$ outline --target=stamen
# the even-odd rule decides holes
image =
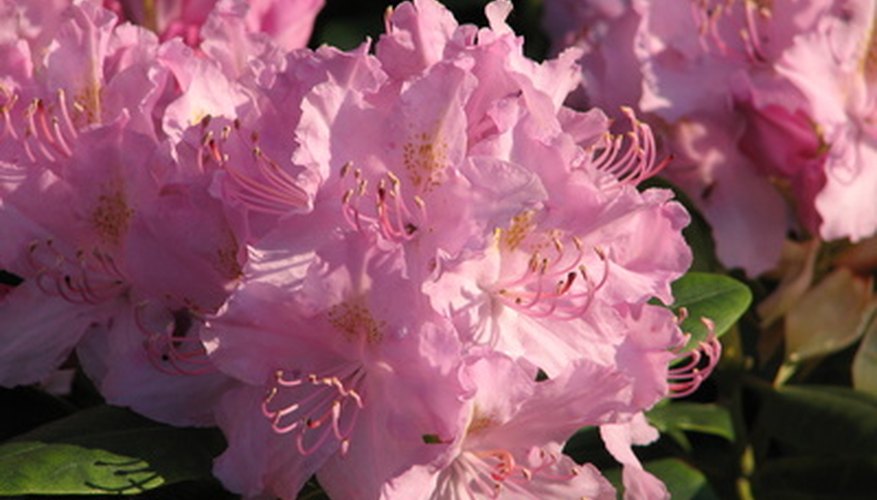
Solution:
[[[271,421],[272,429],[279,434],[295,433],[295,441],[298,451],[305,456],[312,454],[332,439],[340,445],[343,455],[350,446],[350,438],[356,423],[359,410],[364,407],[363,399],[356,389],[363,380],[364,374],[360,367],[353,365],[341,365],[320,375],[312,374],[288,378],[283,370],[276,371],[273,384],[262,403],[262,414]],[[286,404],[280,403],[278,409],[271,409],[278,405],[280,397],[290,402]]]
[[[374,192],[374,202],[369,210],[370,214],[363,209],[361,201],[368,193],[368,179],[364,178],[361,169],[352,169],[354,186],[346,190],[342,196],[342,212],[349,225],[358,232],[368,229],[376,230],[380,235],[389,241],[397,243],[404,243],[415,238],[419,230],[427,221],[426,202],[416,194],[412,198],[417,210],[410,209],[402,192],[402,180],[392,172],[387,172],[384,177],[378,179]],[[346,177],[351,170],[349,161],[342,169],[342,178]]]
[[[704,51],[710,51],[710,42],[714,45],[721,56],[727,57],[731,55],[731,49],[724,40],[720,32],[720,23],[732,16],[742,16],[741,22],[743,26],[738,33],[742,42],[744,54],[753,62],[762,62],[766,60],[757,18],[759,16],[766,19],[771,17],[771,7],[769,1],[757,0],[742,0],[738,3],[733,0],[727,0],[713,4],[714,0],[694,0],[692,4],[692,16],[699,29],[700,43]],[[742,9],[742,13],[734,9],[735,3]],[[737,23],[736,19],[730,21]]]
[[[18,95],[0,88],[7,101],[0,106],[3,116],[3,124],[0,133],[0,139],[7,135],[12,139],[20,144],[26,156],[31,163],[35,163],[42,158],[51,162],[57,161],[61,157],[70,158],[73,153],[70,141],[76,138],[78,134],[70,118],[67,107],[66,94],[60,88],[57,92],[57,102],[55,106],[49,106],[45,100],[40,98],[34,98],[19,117],[23,131],[21,134],[17,129],[11,112],[18,99]],[[50,114],[49,109],[57,109],[60,113],[60,117]]]
[[[628,133],[621,136],[608,135],[592,156],[590,166],[610,174],[621,184],[635,185],[656,175],[668,165],[671,157],[656,163],[656,146],[653,133],[648,125],[638,120],[632,109],[622,106],[622,112],[630,121],[631,129]]]
[[[525,466],[519,463],[510,451],[502,449],[466,451],[452,465],[463,478],[462,482],[473,497],[481,497],[485,495],[496,499],[505,491],[516,493],[524,497],[532,496],[529,484],[535,479],[565,482],[572,480],[580,473],[575,468],[565,475],[549,470],[559,462],[558,456],[540,449],[531,451],[530,460],[537,463],[533,466]]]
[[[77,137],[78,133],[70,117],[66,99],[66,92],[62,89],[57,90],[58,102],[58,107],[60,110],[61,116],[61,120],[65,127],[68,135],[73,138]]]
[[[217,372],[215,368],[209,359],[203,345],[197,335],[191,335],[194,323],[201,320],[193,314],[190,309],[182,309],[171,311],[162,328],[149,327],[143,316],[145,310],[150,304],[147,300],[136,305],[134,311],[134,318],[135,324],[140,332],[146,336],[143,343],[149,361],[157,370],[170,375],[184,375],[191,376],[207,374]],[[162,310],[162,315],[168,316],[168,311]]]
[[[6,96],[6,102],[0,105],[0,110],[2,110],[4,126],[2,132],[0,132],[0,137],[1,139],[7,132],[13,140],[19,140],[19,135],[12,122],[11,111],[17,102],[18,98],[18,94],[7,94],[4,88],[3,94]]]
[[[583,262],[586,256],[580,241],[575,238],[568,238],[574,243],[575,253],[568,252],[565,246],[559,242],[559,236],[553,235],[555,255],[551,260],[543,256],[537,251],[532,254],[524,272],[519,278],[497,284],[498,295],[504,304],[519,312],[535,318],[550,317],[565,320],[580,318],[589,308],[597,291],[603,287],[608,280],[610,265],[604,251],[598,247],[593,248],[594,253],[603,264],[603,274],[598,282],[594,282],[589,276]],[[550,281],[554,286],[546,286],[546,281]]]
[[[244,137],[245,132],[239,120],[235,120],[232,126],[221,126],[218,139],[212,130],[207,130],[203,137],[198,155],[198,167],[203,170],[205,161],[211,160],[229,175],[224,185],[227,196],[250,210],[274,216],[282,216],[302,209],[308,206],[310,199],[308,194],[295,177],[291,175],[279,164],[266,154],[258,144],[259,134],[255,131],[251,132],[248,139]],[[210,122],[209,115],[202,120],[202,126],[206,129]],[[237,143],[231,143],[233,137],[237,139]]]
[[[115,266],[108,267],[109,257],[101,257],[94,260],[86,258],[84,252],[76,252],[75,257],[69,257],[56,248],[51,239],[44,242],[36,241],[31,243],[28,250],[28,264],[33,271],[36,285],[44,293],[50,296],[57,296],[71,303],[78,304],[98,304],[116,297],[124,291],[125,279]],[[95,250],[95,255],[99,255]]]
[[[721,357],[722,345],[714,333],[714,325],[712,321],[706,318],[701,318],[709,333],[706,339],[700,342],[696,348],[687,352],[683,352],[672,362],[668,374],[670,396],[676,398],[685,397],[695,392],[703,381],[709,376],[717,365]],[[691,336],[687,334],[681,345],[683,349]]]

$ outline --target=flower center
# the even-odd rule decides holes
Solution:
[[[450,470],[451,480],[463,485],[473,498],[500,498],[506,491],[524,498],[533,497],[533,492],[529,485],[537,475],[542,479],[560,482],[567,482],[574,478],[579,472],[578,468],[574,468],[567,473],[558,474],[550,469],[557,464],[559,456],[534,447],[527,456],[527,464],[521,464],[509,450],[500,449],[464,451],[454,462]]]
[[[90,216],[92,225],[104,242],[115,246],[119,245],[127,230],[134,211],[128,206],[124,191],[121,187],[111,187],[98,196],[96,205],[93,209]]]
[[[509,251],[514,251],[531,232],[535,228],[534,217],[534,212],[531,210],[525,210],[513,217],[508,229],[504,230],[500,229],[500,243],[502,248]]]
[[[403,165],[413,185],[423,192],[429,192],[443,182],[443,175],[448,162],[447,155],[447,144],[439,138],[427,133],[420,133],[413,136],[411,141],[405,144],[402,149]]]
[[[197,375],[213,373],[217,371],[209,359],[197,333],[197,326],[201,320],[187,307],[170,311],[161,305],[159,311],[150,311],[150,302],[142,302],[135,307],[134,316],[136,326],[145,336],[143,343],[148,359],[157,370],[172,375]]]
[[[515,277],[502,280],[493,287],[502,303],[521,313],[534,317],[550,317],[567,320],[579,318],[587,311],[597,291],[606,283],[609,273],[609,260],[602,249],[595,247],[593,253],[602,269],[600,277],[596,282],[589,272],[587,262],[595,259],[586,252],[584,245],[578,237],[568,235],[561,231],[531,232],[532,222],[528,217],[526,224],[514,219],[509,233],[515,238],[504,239],[504,232],[499,233],[501,245],[515,248],[524,244],[529,251],[529,257],[522,272]],[[520,260],[520,255],[508,252],[502,256],[513,265]],[[527,227],[528,234],[520,239],[516,234],[516,228]]]
[[[368,308],[358,302],[345,302],[332,306],[327,313],[328,320],[332,326],[342,333],[347,340],[351,342],[361,340],[371,345],[380,343],[383,338],[383,332],[386,328],[386,322],[375,320]]]

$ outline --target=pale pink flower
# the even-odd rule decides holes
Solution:
[[[179,205],[193,202],[194,195],[157,183],[167,160],[151,139],[117,126],[95,128],[77,135],[76,155],[59,161],[51,169],[26,166],[18,182],[5,184],[1,217],[7,236],[3,242],[4,266],[25,280],[2,301],[4,321],[21,326],[3,332],[12,348],[4,353],[4,385],[34,382],[61,363],[76,346],[82,366],[110,402],[128,405],[151,417],[180,424],[208,424],[213,418],[208,408],[191,405],[191,394],[215,397],[226,379],[211,368],[196,333],[201,315],[218,307],[225,298],[226,287],[239,273],[236,243],[216,201],[212,212],[202,199],[194,212]],[[162,371],[177,375],[206,373],[196,381],[179,376],[160,377]],[[165,206],[175,213],[171,222],[161,217]],[[45,319],[53,317],[66,323],[62,326]],[[165,391],[165,398],[144,397]],[[30,339],[25,344],[12,338]],[[191,233],[193,224],[200,234]],[[166,241],[176,242],[168,249]]]
[[[776,66],[778,72],[806,97],[788,112],[805,114],[806,126],[815,131],[810,133],[819,142],[818,149],[825,159],[813,194],[815,210],[819,217],[818,233],[825,239],[849,238],[856,242],[877,232],[877,206],[872,195],[877,189],[877,168],[873,165],[877,154],[877,132],[872,123],[877,111],[877,95],[875,91],[875,69],[874,18],[877,7],[873,1],[855,2],[834,2],[830,11],[818,21],[812,30],[800,34]],[[790,141],[795,139],[801,126],[789,124],[783,127],[784,139]]]
[[[445,446],[431,443],[450,441],[456,435],[460,410],[465,392],[457,374],[460,361],[459,344],[449,322],[432,311],[414,283],[403,276],[399,252],[386,253],[377,248],[375,240],[357,231],[336,234],[318,250],[299,286],[292,291],[257,281],[241,286],[211,322],[204,338],[214,363],[248,385],[228,395],[219,410],[219,422],[229,440],[229,449],[217,461],[215,472],[230,489],[252,496],[264,491],[285,498],[294,497],[307,479],[327,464],[345,468],[344,477],[360,496],[375,497],[384,482],[414,464],[430,462]],[[375,450],[382,450],[380,459],[375,459]]]
[[[852,194],[870,184],[867,168],[832,166],[858,163],[848,145],[859,141],[829,124],[845,120],[841,105],[829,104],[825,96],[845,95],[844,91],[826,90],[822,82],[844,73],[830,61],[846,61],[865,56],[833,56],[833,44],[854,52],[863,50],[847,42],[829,42],[827,32],[831,11],[841,13],[845,8],[824,0],[786,0],[771,3],[698,1],[620,1],[574,6],[560,0],[549,3],[547,24],[561,30],[553,33],[556,43],[575,43],[585,47],[585,92],[591,105],[614,106],[627,100],[644,112],[654,114],[676,158],[665,174],[684,188],[711,222],[721,261],[757,274],[777,264],[784,234],[797,226],[826,238],[863,237],[872,233],[869,208],[855,210],[860,216],[842,219],[847,232],[825,230],[825,215],[835,210],[825,201],[836,185],[834,198],[838,213],[848,214],[862,197]],[[847,28],[832,31],[836,40],[864,39],[863,23],[842,21]],[[832,119],[822,123],[813,107],[824,110],[834,107]],[[841,172],[830,182],[832,171],[863,174],[861,183]],[[817,70],[811,61],[826,61]],[[578,19],[578,31],[570,17]],[[618,86],[617,81],[635,82]]]
[[[658,431],[647,422],[644,414],[640,413],[627,422],[607,424],[600,426],[600,434],[608,450],[623,466],[622,478],[625,489],[624,499],[666,499],[670,498],[669,492],[664,484],[650,473],[644,470],[641,463],[632,450],[632,445],[646,445],[658,439],[659,435]]]
[[[323,156],[326,152],[310,147],[322,144],[318,138],[309,138],[308,123],[298,124],[309,105],[304,98],[313,89],[319,89],[350,77],[349,85],[372,88],[383,78],[374,61],[363,49],[346,54],[332,48],[323,48],[315,52],[298,51],[287,54],[284,68],[273,75],[271,86],[245,89],[249,112],[232,120],[207,115],[196,125],[183,129],[181,142],[176,147],[181,162],[194,172],[213,172],[211,192],[234,212],[243,217],[243,233],[237,235],[241,241],[254,242],[271,232],[279,222],[291,215],[306,213],[314,209],[318,194],[325,199],[327,192],[318,193],[317,189],[328,174],[322,166],[302,156],[304,149]],[[301,129],[301,139],[291,136],[289,126]],[[190,102],[202,102],[200,95],[193,95]],[[332,210],[341,220],[342,211]]]
[[[191,46],[198,46],[202,39],[201,29],[215,8],[221,8],[233,5],[239,5],[247,7],[246,22],[248,31],[264,33],[270,37],[280,46],[288,50],[305,46],[310,36],[316,16],[323,6],[325,0],[158,0],[147,2],[139,0],[103,0],[104,6],[114,11],[121,19],[138,24],[158,34],[163,41],[175,37],[181,37],[184,42]]]
[[[158,142],[158,129],[152,115],[165,91],[167,70],[154,59],[159,50],[154,35],[131,25],[116,26],[113,15],[86,1],[67,8],[32,77],[5,88],[0,159],[0,216],[4,229],[0,263],[25,281],[3,299],[4,322],[21,325],[2,334],[29,341],[6,341],[11,348],[4,352],[4,386],[38,381],[77,348],[80,362],[109,402],[127,405],[160,420],[183,424],[210,424],[213,417],[208,404],[193,405],[191,401],[213,399],[222,391],[227,377],[215,372],[201,347],[198,332],[201,316],[219,307],[240,271],[238,245],[221,206],[207,195],[207,178],[181,174],[167,146]]]
[[[671,147],[676,154],[673,167],[668,169],[668,173],[679,186],[693,197],[711,225],[718,258],[728,266],[741,266],[751,273],[757,274],[776,265],[789,222],[790,213],[780,193],[760,176],[752,160],[743,154],[735,145],[741,124],[708,114],[697,114],[678,122],[673,129]],[[746,193],[746,203],[742,202],[741,193]],[[738,125],[732,128],[729,123]]]
[[[612,136],[602,112],[578,113],[563,106],[564,97],[579,83],[576,50],[539,65],[523,56],[522,43],[505,23],[512,4],[501,0],[486,7],[490,27],[459,26],[439,3],[420,0],[392,11],[373,57],[366,44],[348,54],[328,49],[287,58],[305,66],[278,71],[279,93],[289,101],[275,101],[269,86],[253,100],[275,122],[276,102],[302,103],[288,119],[295,143],[290,152],[270,129],[264,136],[290,155],[263,165],[244,162],[247,132],[261,126],[258,113],[235,121],[217,117],[184,130],[177,152],[185,145],[197,151],[197,171],[216,170],[213,194],[247,213],[250,230],[242,283],[202,333],[213,363],[242,384],[224,398],[217,417],[230,443],[214,469],[229,489],[249,495],[293,496],[314,472],[332,495],[340,497],[417,496],[492,489],[455,475],[471,465],[501,472],[510,493],[526,474],[519,493],[604,495],[612,492],[594,469],[586,466],[573,478],[571,461],[558,454],[563,440],[580,425],[626,422],[673,391],[684,392],[701,382],[684,368],[668,370],[685,338],[671,312],[647,303],[653,296],[671,302],[670,283],[686,270],[692,257],[680,233],[689,217],[667,190],[636,191],[635,184],[662,169],[650,129],[629,113],[631,133]],[[469,431],[479,403],[477,393],[485,406],[503,412],[480,439]],[[516,381],[508,401],[491,382],[498,379],[491,365]],[[549,400],[558,412],[555,419],[533,421]],[[532,381],[540,368],[553,379],[540,385]],[[468,384],[459,375],[464,366],[474,367]],[[499,448],[504,438],[521,440]],[[594,386],[591,375],[607,383]]]
[[[557,378],[541,382],[534,381],[534,375],[504,356],[494,353],[472,359],[465,372],[476,391],[463,410],[466,416],[465,430],[442,456],[431,464],[413,467],[389,483],[382,493],[385,498],[439,499],[446,498],[472,499],[481,498],[615,498],[615,490],[590,463],[581,467],[561,453],[562,443],[579,428],[608,421],[627,408],[630,396],[623,378],[606,369],[583,362]],[[342,478],[343,470],[330,470],[319,476],[334,480],[326,485],[345,484]],[[332,494],[335,487],[329,486],[327,490]]]

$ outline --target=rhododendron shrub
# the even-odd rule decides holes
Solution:
[[[18,1],[3,2],[17,24],[2,41],[0,168],[0,323],[0,384],[8,386],[46,382],[61,365],[81,368],[107,402],[176,426],[219,426],[228,445],[212,469],[225,488],[247,497],[295,498],[313,475],[332,498],[616,497],[616,489],[594,464],[578,464],[562,452],[566,440],[583,426],[596,429],[621,468],[627,498],[667,498],[669,491],[638,459],[631,446],[653,442],[658,434],[643,414],[666,398],[691,395],[716,365],[721,350],[712,321],[703,318],[698,336],[682,329],[688,309],[671,310],[674,284],[690,267],[693,255],[681,233],[691,218],[669,189],[637,187],[667,167],[650,128],[625,106],[614,125],[601,108],[577,110],[563,104],[582,81],[581,49],[571,49],[541,63],[523,56],[523,40],[507,25],[512,3],[498,0],[486,5],[487,28],[460,23],[436,0],[408,1],[386,12],[384,34],[347,52],[327,46],[300,50],[319,2],[59,2],[40,16]]]
[[[654,117],[676,158],[666,174],[684,189],[709,219],[716,238],[718,255],[724,263],[757,274],[777,265],[782,242],[788,230],[829,240],[848,238],[855,242],[877,233],[876,205],[871,195],[877,188],[877,172],[868,159],[874,137],[868,125],[874,2],[832,2],[817,0],[788,0],[773,2],[653,1],[575,2],[547,1],[546,25],[557,46],[584,46],[585,92],[591,104],[606,105],[625,102]]]

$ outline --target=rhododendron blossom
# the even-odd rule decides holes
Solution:
[[[860,240],[877,232],[873,200],[863,193],[874,191],[875,170],[868,166],[869,139],[867,86],[873,2],[832,2],[821,0],[788,0],[771,2],[653,1],[580,2],[550,1],[546,21],[557,46],[583,45],[587,100],[593,105],[610,105],[620,102],[635,103],[642,112],[654,114],[676,159],[666,173],[687,192],[711,222],[717,244],[717,254],[724,263],[757,274],[777,265],[783,238],[790,229],[828,239]]]
[[[560,452],[559,444],[582,425],[595,425],[626,408],[630,397],[623,380],[610,372],[585,363],[571,368],[568,372],[553,380],[536,382],[525,369],[498,353],[476,356],[466,370],[467,379],[477,387],[475,396],[468,401],[465,430],[443,457],[431,465],[412,468],[392,484],[392,494],[409,498],[482,498],[486,497],[615,498],[614,489],[591,464],[581,467]],[[584,379],[591,381],[586,384],[575,382]]]
[[[260,32],[271,37],[277,44],[286,49],[293,49],[305,46],[310,36],[313,23],[317,14],[323,6],[325,0],[103,0],[103,5],[117,14],[121,19],[143,26],[159,35],[162,40],[178,37],[190,46],[198,46],[203,36],[201,31],[214,9],[220,9],[237,4],[246,6],[245,23],[246,30],[253,33]]]
[[[39,37],[25,38],[8,46],[20,68],[3,80],[2,176],[4,241],[0,264],[24,281],[3,299],[4,321],[19,328],[4,329],[3,335],[27,334],[4,351],[3,384],[13,385],[41,380],[75,348],[80,362],[108,401],[130,406],[157,419],[183,424],[211,424],[214,400],[225,390],[228,380],[208,359],[198,335],[204,314],[217,310],[237,280],[244,255],[238,239],[246,234],[242,221],[208,193],[214,171],[195,164],[194,155],[168,141],[173,132],[162,130],[162,116],[184,106],[186,94],[175,90],[171,79],[194,78],[178,69],[185,64],[196,68],[199,85],[207,78],[221,76],[220,63],[180,50],[174,39],[161,46],[152,34],[138,27],[120,24],[113,14],[88,1],[61,8]],[[240,105],[253,101],[255,90],[238,90]],[[244,24],[243,11],[237,18],[226,16],[225,25]],[[38,40],[47,40],[43,54],[32,54]],[[45,308],[45,314],[34,314],[36,303]]]
[[[217,417],[231,444],[217,462],[216,473],[234,491],[292,497],[315,472],[329,495],[342,497],[479,495],[504,493],[612,495],[610,487],[592,467],[579,468],[558,454],[564,438],[580,425],[627,422],[674,390],[681,394],[698,386],[697,361],[668,370],[686,340],[671,312],[647,303],[654,296],[671,303],[669,284],[686,270],[692,256],[680,234],[689,217],[666,190],[636,191],[635,184],[663,169],[650,130],[628,111],[630,134],[614,136],[600,110],[583,113],[562,106],[563,98],[579,82],[575,51],[538,65],[523,56],[521,42],[504,22],[511,5],[500,0],[486,7],[490,28],[459,26],[441,5],[428,0],[402,4],[387,15],[388,32],[378,40],[373,57],[365,45],[346,54],[323,49],[307,62],[317,76],[300,95],[300,113],[293,111],[292,167],[239,170],[237,129],[248,120],[206,128],[205,157],[219,165],[223,189],[212,191],[261,218],[262,230],[251,234],[240,286],[212,319],[203,337],[214,364],[242,384],[224,398]],[[524,384],[508,394],[532,410],[496,417],[497,444],[518,424],[521,447],[498,449],[476,437],[472,422],[501,399],[479,367],[499,362]],[[546,414],[552,430],[540,438],[532,418],[546,403],[534,395],[543,388],[566,407],[563,426]],[[602,387],[607,406],[569,390],[596,391],[594,373],[613,381]],[[540,370],[552,380],[539,385],[532,381]],[[390,451],[377,462],[372,453],[379,448]]]

